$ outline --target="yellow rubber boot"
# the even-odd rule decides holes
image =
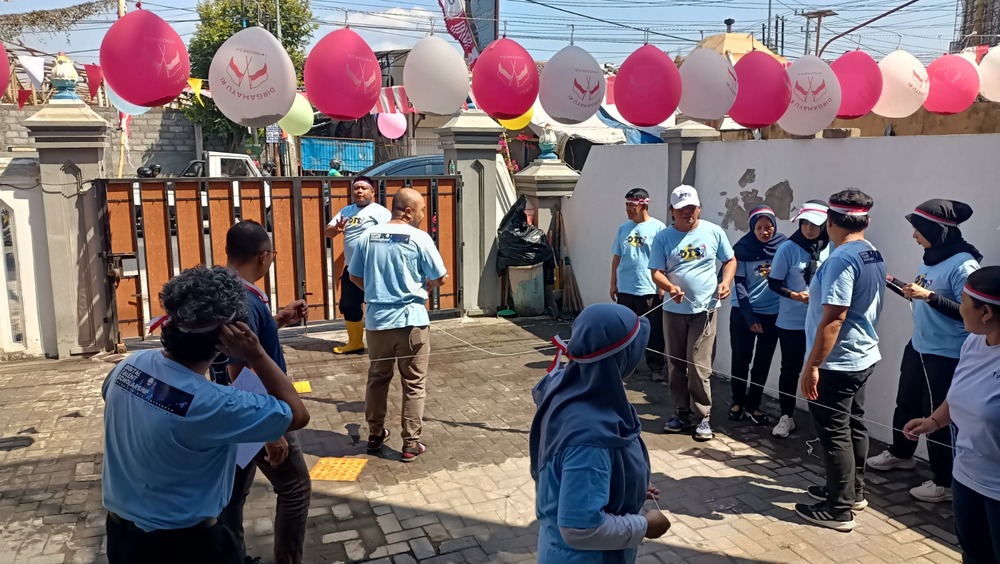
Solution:
[[[364,352],[364,321],[359,321],[353,322],[347,320],[346,325],[348,336],[348,343],[343,346],[333,348],[334,354],[360,354]]]

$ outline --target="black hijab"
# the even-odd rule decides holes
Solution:
[[[978,262],[982,262],[983,256],[973,245],[965,241],[958,226],[972,217],[973,211],[969,205],[962,202],[943,199],[931,199],[918,206],[913,213],[907,215],[906,218],[917,231],[931,244],[930,248],[925,249],[923,259],[924,265],[933,266],[963,252],[970,254]]]
[[[754,262],[772,259],[779,245],[788,239],[783,235],[777,232],[777,221],[773,211],[768,206],[757,206],[750,211],[750,232],[743,236],[734,246],[734,253],[737,260],[743,262]],[[766,243],[759,240],[754,233],[756,222],[763,217],[768,217],[775,229],[775,233]]]
[[[803,277],[806,285],[809,285],[815,273],[819,266],[821,253],[828,247],[830,240],[826,227],[825,222],[817,225],[822,229],[820,235],[815,239],[811,240],[805,237],[801,229],[801,222],[806,221],[815,224],[807,219],[799,219],[800,226],[789,239],[802,248],[805,252],[809,254],[810,258],[803,272]],[[827,202],[820,200],[811,200],[807,202],[805,207],[812,203],[814,208],[820,208],[825,211],[827,207]]]

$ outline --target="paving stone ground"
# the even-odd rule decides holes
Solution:
[[[432,324],[432,347],[424,437],[430,450],[413,464],[399,462],[399,386],[394,384],[389,398],[393,435],[380,458],[365,455],[363,400],[367,363],[364,356],[334,357],[329,346],[344,339],[343,331],[289,330],[283,337],[292,378],[310,381],[313,392],[304,396],[313,418],[309,428],[299,433],[310,466],[322,456],[361,456],[370,459],[358,482],[314,482],[305,559],[310,563],[371,561],[380,564],[510,562],[536,561],[537,524],[534,518],[534,485],[528,473],[528,431],[534,410],[529,391],[552,359],[547,340],[556,331],[569,336],[569,323],[531,319],[516,321],[477,319],[440,321]],[[793,513],[794,502],[808,501],[804,488],[824,481],[821,460],[808,454],[805,441],[814,437],[806,413],[798,414],[799,430],[786,440],[772,438],[769,429],[726,420],[729,385],[721,378],[714,384],[716,440],[705,443],[660,432],[669,401],[666,387],[635,374],[626,385],[643,421],[655,484],[663,491],[660,505],[674,525],[664,538],[641,545],[640,563],[681,562],[939,563],[959,561],[950,504],[927,504],[912,499],[906,490],[928,478],[926,467],[880,475],[870,473],[870,508],[858,514],[859,527],[850,535],[808,526]],[[101,381],[112,365],[105,360],[76,359],[0,365],[0,562],[55,563],[105,562],[101,495],[102,421]],[[259,473],[245,511],[249,551],[269,561],[273,540],[274,495]]]

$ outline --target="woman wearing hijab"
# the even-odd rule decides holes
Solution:
[[[781,350],[781,363],[779,383],[781,417],[771,433],[776,437],[785,438],[795,429],[794,415],[799,378],[806,354],[805,322],[809,296],[808,288],[814,274],[830,253],[830,238],[825,229],[828,209],[827,203],[822,200],[810,200],[803,205],[793,220],[798,222],[798,229],[787,241],[779,247],[773,259],[768,281],[770,289],[780,297],[776,327]]]
[[[748,416],[757,425],[766,425],[770,419],[759,409],[778,338],[775,326],[779,308],[779,296],[768,288],[768,278],[778,246],[787,238],[776,231],[776,216],[770,207],[762,205],[751,209],[749,216],[750,231],[733,246],[737,263],[730,319],[730,330],[732,354],[732,405],[728,417],[735,422]]]
[[[929,417],[913,419],[904,426],[905,437],[915,442],[921,434],[932,437],[941,430],[950,430],[949,425],[957,427],[952,474],[954,522],[957,536],[963,551],[965,564],[993,564],[1000,561],[1000,473],[996,470],[1000,462],[1000,351],[1000,267],[988,266],[968,275],[959,310],[965,329],[970,333],[961,348],[961,355],[945,400]]]
[[[982,256],[976,248],[964,240],[959,225],[971,217],[973,210],[966,203],[942,199],[934,199],[923,203],[905,217],[914,228],[913,237],[924,250],[923,261],[914,282],[904,284],[891,277],[889,287],[912,303],[914,332],[903,353],[893,423],[893,442],[889,449],[876,456],[867,459],[867,465],[874,470],[908,469],[916,466],[913,457],[917,445],[898,430],[910,420],[921,416],[938,407],[944,401],[960,358],[963,344],[968,336],[960,309],[967,277],[978,269]],[[930,435],[927,447],[933,478],[909,490],[912,496],[924,502],[944,502],[952,499],[952,438],[949,429],[943,428]]]
[[[558,353],[547,374],[531,391],[538,407],[530,431],[531,474],[536,483],[536,513],[539,521],[538,558],[539,564],[586,563],[631,563],[636,561],[637,548],[644,538],[660,538],[671,524],[660,511],[639,514],[646,499],[657,497],[659,491],[649,486],[650,468],[647,450],[640,437],[641,421],[628,400],[622,380],[635,370],[644,352],[650,332],[649,321],[618,304],[595,304],[584,309],[573,324],[572,340],[567,344],[555,337]],[[559,366],[563,353],[570,360],[565,367]]]

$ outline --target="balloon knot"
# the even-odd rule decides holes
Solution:
[[[137,1],[136,4],[136,9],[142,9],[142,3],[141,1]]]

